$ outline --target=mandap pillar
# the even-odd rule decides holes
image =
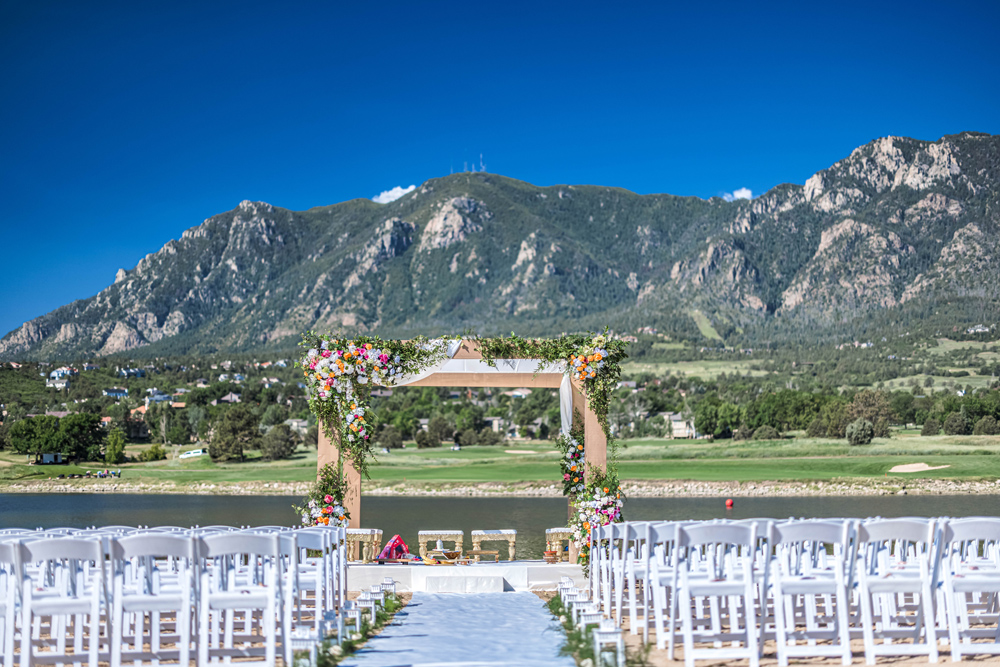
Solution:
[[[585,469],[588,473],[598,470],[602,472],[606,472],[607,456],[607,439],[602,427],[595,413],[589,409],[580,381],[573,380],[572,407],[575,420],[577,415],[582,416],[584,429]],[[573,509],[571,503],[568,498],[568,514],[572,518]]]
[[[344,501],[345,509],[350,513],[349,528],[359,528],[361,524],[361,476],[354,466],[349,457],[345,457],[343,464],[344,479],[346,488]],[[320,423],[319,430],[317,471],[329,463],[336,466],[340,458],[341,453],[336,443],[328,436],[324,427]]]

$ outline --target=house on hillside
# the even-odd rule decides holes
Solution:
[[[104,389],[102,392],[104,396],[112,397],[116,399],[127,398],[129,394],[127,388],[113,387],[108,389]]]
[[[231,392],[218,399],[211,402],[211,405],[216,405],[224,403],[232,404],[235,403],[240,403],[240,396]]]
[[[88,364],[84,364],[83,369],[85,371],[92,371],[99,370],[99,366],[95,364],[87,363]]]
[[[514,398],[525,398],[531,394],[532,390],[528,388],[519,388],[508,391],[502,393],[507,396]]]
[[[150,436],[148,426],[145,421],[145,415],[148,408],[144,405],[130,411],[130,418],[128,422],[128,435],[129,439],[146,439]]]
[[[70,387],[70,380],[67,378],[49,378],[46,382],[46,388],[54,388],[58,390],[68,390]]]
[[[697,436],[693,423],[693,418],[687,418],[679,413],[671,412],[663,412],[658,414],[663,418],[670,428],[670,437],[675,439],[680,438],[696,438]]]
[[[113,418],[110,416],[105,416],[101,418],[101,427],[104,429],[110,429],[113,423]]]

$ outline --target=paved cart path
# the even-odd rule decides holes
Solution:
[[[565,636],[542,601],[531,592],[459,594],[415,592],[410,603],[396,615],[392,623],[355,655],[341,663],[345,667],[498,667],[574,667],[573,658],[559,654]]]

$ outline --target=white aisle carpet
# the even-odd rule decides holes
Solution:
[[[539,597],[528,592],[458,594],[415,592],[409,605],[399,612],[392,623],[355,655],[341,663],[345,667],[574,667],[573,658],[559,654],[565,636]]]

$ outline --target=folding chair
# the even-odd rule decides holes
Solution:
[[[946,612],[952,661],[960,661],[963,654],[1000,654],[1000,610],[997,605],[1000,594],[1000,518],[976,518],[949,520],[943,527],[941,541],[943,556],[941,563]]]

